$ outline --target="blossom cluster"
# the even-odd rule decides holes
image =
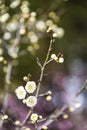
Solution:
[[[33,54],[32,55],[36,53],[36,52],[40,47],[39,43],[39,39],[40,39],[45,36],[44,33],[47,29],[47,27],[52,27],[53,31],[55,32],[53,35],[54,38],[59,38],[59,39],[63,37],[65,32],[63,28],[57,25],[60,20],[60,17],[53,11],[47,13],[44,20],[44,11],[40,17],[38,17],[38,11],[31,11],[30,7],[30,3],[29,0],[18,0],[12,1],[14,0],[7,2],[9,3],[7,6],[5,0],[0,0],[0,20],[1,28],[0,47],[0,62],[4,64],[7,64],[7,57],[3,54],[5,53],[3,48],[7,49],[6,50],[6,54],[10,57],[15,60],[16,58],[17,63],[13,65],[16,66],[18,65],[18,61],[17,58],[20,56],[24,55],[29,52],[29,53]],[[26,44],[26,50],[20,48],[22,48],[21,46]],[[11,13],[10,14],[10,9],[13,12]],[[5,69],[2,70],[5,71]],[[9,44],[6,44],[7,43]]]
[[[15,91],[16,95],[18,99],[22,100],[23,103],[26,104],[27,107],[33,108],[37,103],[37,98],[38,97],[34,96],[35,90],[36,92],[37,87],[36,83],[34,81],[30,81],[26,75],[23,79],[26,81],[26,85],[24,86],[19,86]],[[37,114],[38,113],[31,113],[30,118],[30,119],[33,124],[37,122],[37,121],[42,119],[42,116]],[[41,96],[45,96],[47,101],[50,101],[52,97],[51,96],[51,91],[46,92],[45,94],[39,95]],[[19,120],[17,123],[16,121],[16,125],[19,125],[20,124]],[[47,129],[47,126],[46,128],[43,126],[42,125],[43,129]]]
[[[52,59],[57,62],[59,63],[63,63],[64,61],[64,59],[63,54],[61,54],[58,56],[55,55],[57,54],[51,54],[51,59]]]
[[[15,91],[16,95],[18,99],[23,100],[23,104],[24,103],[29,107],[34,107],[37,103],[37,98],[34,96],[30,94],[33,94],[35,92],[36,88],[36,83],[33,81],[28,81],[25,86],[19,86]],[[27,97],[27,95],[28,95],[28,96]]]

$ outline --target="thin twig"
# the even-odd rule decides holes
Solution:
[[[12,123],[16,126],[16,130],[20,130],[28,121],[33,110],[33,108],[31,108],[26,116],[23,121],[23,122],[18,125],[16,125],[13,121]]]
[[[48,63],[49,56],[52,48],[52,44],[54,43],[54,39],[51,37],[49,48],[47,54],[46,58],[41,68],[41,72],[40,76],[39,81],[36,92],[36,97],[38,97],[39,92],[41,84],[43,78],[44,72],[45,67]]]
[[[51,60],[47,61],[46,65],[53,61],[53,59],[49,59]]]
[[[31,108],[23,121],[19,126],[20,127],[24,126],[27,122],[33,110],[32,108]]]

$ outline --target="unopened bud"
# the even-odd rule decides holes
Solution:
[[[2,120],[7,120],[8,119],[8,115],[3,115],[2,118]]]
[[[29,78],[26,76],[25,77],[24,75],[23,80],[27,82],[29,81]]]
[[[47,94],[50,95],[53,93],[50,91],[48,91]]]
[[[20,123],[19,119],[18,121],[17,119],[15,122],[16,125],[19,125]]]
[[[66,119],[70,116],[68,114],[64,114],[63,117],[63,119]]]
[[[63,63],[64,62],[64,58],[63,57],[59,57],[58,61],[59,63]]]
[[[49,95],[47,97],[46,95],[46,100],[49,101],[53,98]]]
[[[41,129],[42,130],[47,130],[48,129],[47,126],[43,125]]]
[[[57,36],[57,34],[55,33],[53,33],[53,38],[56,38]]]

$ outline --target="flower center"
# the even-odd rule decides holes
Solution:
[[[21,96],[23,93],[22,89],[19,93]]]
[[[29,89],[32,89],[32,85],[29,85]]]
[[[33,99],[29,99],[29,102],[32,103],[33,103]]]

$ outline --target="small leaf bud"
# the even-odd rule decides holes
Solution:
[[[27,82],[29,81],[29,78],[26,76],[25,77],[24,75],[23,80]]]
[[[57,36],[57,34],[55,33],[53,33],[53,38],[56,38]]]

